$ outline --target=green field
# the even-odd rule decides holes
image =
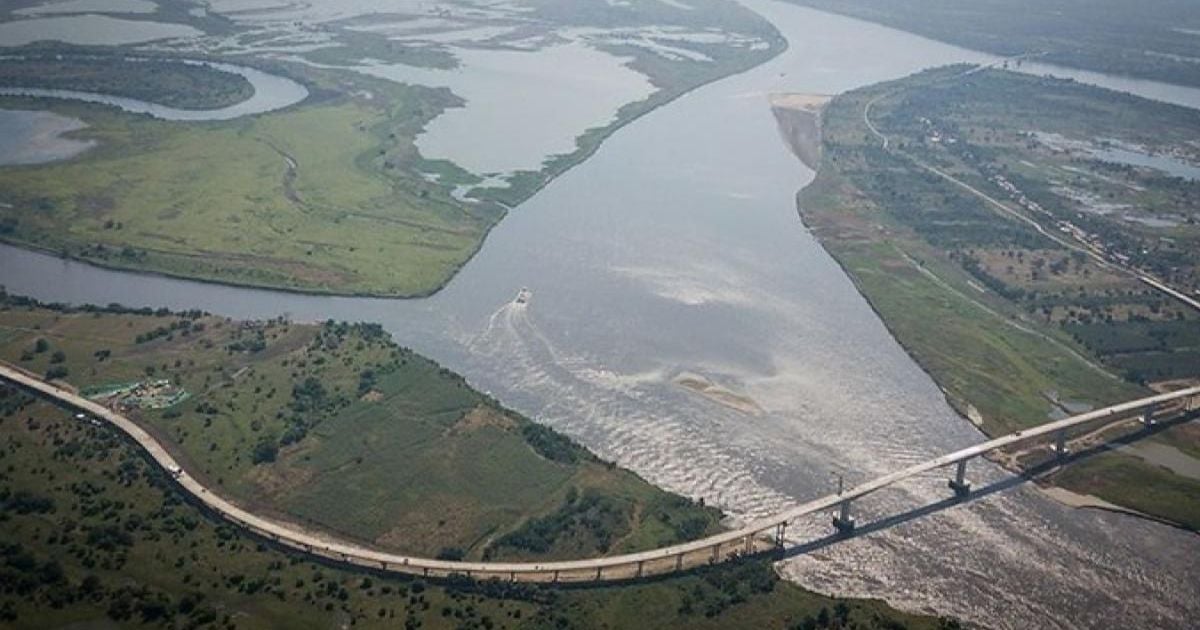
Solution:
[[[192,473],[247,505],[394,550],[430,556],[449,553],[465,557],[572,557],[649,548],[716,531],[718,513],[658,490],[633,475],[599,460],[566,438],[502,408],[466,385],[462,378],[391,342],[376,326],[302,325],[284,322],[244,323],[210,316],[64,312],[43,308],[11,306],[0,315],[0,357],[32,370],[64,379],[86,391],[139,380],[164,379],[189,394],[185,401],[170,407],[134,409],[131,413],[168,443]],[[537,538],[526,537],[537,519]]]
[[[1116,174],[1100,163],[1032,141],[1033,130],[1082,141],[1100,134],[1164,152],[1200,131],[1185,110],[1063,82],[990,70],[966,76],[962,67],[950,67],[851,92],[834,99],[822,114],[823,156],[815,181],[801,193],[799,205],[805,223],[847,272],[896,338],[942,387],[951,403],[993,436],[1042,423],[1080,403],[1097,407],[1146,395],[1145,382],[1198,377],[1194,334],[1200,317],[1176,301],[1154,293],[1131,276],[1044,235],[936,171],[976,188],[1019,215],[1032,216],[1058,234],[1060,225],[1086,222],[1075,200],[1056,192],[1068,184],[1056,179],[1065,165],[1076,170],[1074,186],[1125,189],[1108,197],[1155,217],[1194,212],[1187,203],[1200,189],[1180,180],[1167,180],[1139,168]],[[1176,257],[1170,280],[1187,288],[1196,276],[1195,250],[1180,246],[1200,237],[1192,223],[1154,230],[1125,223],[1119,216],[1087,217],[1087,232],[1102,235],[1111,255],[1133,242],[1146,260]],[[1182,523],[1195,523],[1178,497],[1200,498],[1200,483],[1132,458],[1125,465],[1157,479],[1166,476],[1175,492],[1143,496],[1138,508]],[[1081,483],[1095,477],[1080,473],[1061,477],[1067,486],[1122,503],[1134,490],[1133,475],[1117,476],[1104,485]],[[1179,426],[1156,439],[1188,453],[1196,436]],[[872,123],[889,138],[889,151],[863,122],[868,102]]]
[[[768,21],[729,0],[701,0],[690,11],[664,4],[615,6],[601,0],[538,3],[514,23],[524,26],[512,37],[549,36],[557,29],[662,26],[697,30],[726,29],[768,44],[762,47],[679,42],[710,60],[669,59],[635,46],[605,45],[604,50],[629,58],[631,67],[646,74],[658,89],[644,100],[625,104],[611,121],[582,132],[573,151],[548,158],[540,170],[512,173],[507,187],[474,189],[470,203],[452,197],[455,186],[481,180],[450,162],[423,160],[412,141],[431,120],[463,102],[449,91],[367,78],[353,68],[380,60],[440,68],[453,68],[458,61],[447,47],[400,43],[350,27],[366,18],[321,26],[337,45],[307,52],[308,60],[327,68],[262,59],[237,60],[302,81],[311,91],[309,100],[285,110],[223,122],[170,122],[129,115],[104,107],[44,99],[0,98],[0,107],[49,110],[83,119],[90,127],[73,134],[100,144],[68,162],[0,168],[0,239],[107,266],[234,284],[320,293],[410,297],[425,296],[439,290],[479,248],[485,235],[506,212],[594,152],[609,135],[636,118],[698,86],[755,66],[779,53],[787,45]],[[137,49],[122,47],[105,52],[106,60],[85,61],[96,50],[36,43],[13,51],[30,59],[6,63],[0,81],[24,84],[42,74],[37,87],[75,86],[162,102],[208,105],[227,102],[237,92],[233,77],[162,61],[136,63],[114,60]],[[236,37],[268,36],[243,25]],[[230,26],[221,19],[202,27],[222,31]]]
[[[594,457],[571,440],[496,406],[446,370],[393,344],[374,326],[236,322],[197,313],[129,312],[48,308],[6,295],[0,305],[0,356],[28,369],[58,373],[72,383],[98,388],[166,377],[187,389],[194,397],[167,410],[126,412],[171,442],[192,470],[255,509],[284,512],[384,546],[449,557],[544,558],[643,549],[714,530],[716,513],[658,489]],[[880,602],[833,599],[809,593],[778,579],[766,558],[644,583],[560,590],[543,587],[462,581],[439,583],[339,569],[272,548],[195,509],[135,447],[106,426],[79,422],[69,412],[0,386],[0,584],[0,626],[16,628],[168,626],[172,627],[319,628],[348,624],[368,628],[729,628],[957,628],[954,622],[898,613]]]
[[[122,114],[100,106],[10,98],[0,104],[21,108],[42,106],[84,119],[91,127],[78,135],[100,141],[99,147],[69,162],[41,166],[0,168],[0,195],[8,205],[0,207],[0,238],[106,265],[250,285],[333,293],[365,293],[396,296],[426,295],[443,285],[472,254],[502,212],[494,204],[465,205],[451,199],[446,188],[424,180],[412,139],[423,125],[456,99],[444,91],[364,80],[342,83],[340,77],[309,72],[316,94],[303,104],[284,111],[228,122],[178,123]]]
[[[1116,504],[1149,514],[1163,517],[1170,521],[1200,532],[1200,503],[1197,498],[1198,483],[1161,468],[1149,465],[1139,458],[1120,454],[1106,453],[1067,468],[1052,477],[1053,482],[1068,488],[1099,496]]]
[[[809,593],[778,579],[766,560],[723,566],[694,574],[639,584],[563,590],[496,583],[434,583],[345,570],[315,563],[267,546],[209,518],[182,498],[159,470],[146,463],[135,448],[105,429],[78,423],[66,412],[0,387],[0,437],[6,446],[0,456],[0,583],[0,624],[7,628],[128,627],[315,628],[352,624],[358,628],[490,629],[495,628],[780,628],[947,629],[960,627],[953,622],[898,613],[880,602],[829,598]]]

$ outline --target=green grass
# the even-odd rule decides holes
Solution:
[[[358,628],[632,628],[801,627],[807,618],[837,620],[843,615],[860,628],[956,629],[954,622],[900,613],[877,601],[836,599],[813,594],[779,580],[765,560],[718,567],[694,574],[639,584],[564,590],[496,583],[437,583],[357,572],[315,563],[268,546],[210,518],[182,499],[162,474],[114,432],[74,421],[69,413],[0,387],[0,437],[6,445],[0,456],[0,561],[0,579],[7,585],[0,597],[0,624],[7,628],[138,627],[167,623],[248,629],[285,628],[322,628],[351,623]]]
[[[822,244],[842,265],[894,336],[944,390],[950,403],[994,436],[1044,423],[1057,408],[1051,397],[1101,406],[1146,395],[1150,391],[1134,381],[1188,376],[1193,368],[1195,316],[1150,295],[1132,278],[1112,275],[1086,259],[1072,260],[1069,251],[990,209],[983,201],[921,168],[932,163],[979,187],[991,186],[984,175],[1000,155],[1013,164],[1035,148],[1012,130],[1043,129],[1065,133],[1098,133],[1142,108],[1149,119],[1111,133],[1145,137],[1164,123],[1150,115],[1179,116],[1173,108],[1064,83],[997,72],[983,72],[966,79],[949,79],[963,69],[950,67],[838,96],[823,112],[823,158],[815,181],[800,194],[800,214]],[[1163,481],[1163,494],[1142,496],[1137,505],[1145,512],[1189,524],[1199,488],[1190,481],[1136,460],[1128,460],[1103,483],[1091,480],[1086,489],[1112,502],[1131,506],[1143,483]],[[1003,264],[1026,269],[1026,260],[1067,261],[1060,270],[1032,278],[1004,272]],[[872,119],[890,136],[892,151],[883,151],[863,121],[863,107],[873,99]],[[956,145],[926,142],[930,126],[960,140]],[[1069,478],[1074,479],[1108,469],[1102,457]],[[1111,354],[1145,346],[1171,351],[1157,354]],[[1041,183],[1021,180],[1021,188],[1040,195]],[[1044,208],[1058,213],[1063,206],[1040,196]],[[1086,107],[1096,108],[1098,119],[1081,122]],[[1196,434],[1180,434],[1173,438],[1192,445]],[[1171,209],[1188,193],[1173,193]],[[1049,103],[1060,100],[1057,115]]]
[[[645,549],[716,531],[718,513],[656,489],[632,474],[596,459],[573,442],[506,409],[469,387],[462,378],[394,343],[375,326],[303,325],[279,321],[250,323],[196,315],[66,312],[9,303],[0,314],[0,357],[39,373],[65,367],[65,379],[85,391],[141,379],[166,378],[191,394],[186,401],[167,409],[137,411],[141,421],[167,441],[194,474],[249,505],[396,550],[433,556],[444,548],[460,548],[469,557],[514,555],[512,548],[489,549],[493,540],[557,509],[568,495],[597,495],[615,507],[610,521],[598,537],[579,522],[563,529],[561,540],[530,557],[579,557],[599,553]]]
[[[307,83],[313,95],[298,107],[223,123],[173,123],[126,115],[97,106],[32,99],[0,99],[0,105],[52,110],[84,119],[91,127],[75,135],[100,141],[101,145],[66,163],[0,169],[0,228],[0,239],[104,265],[235,284],[321,293],[412,297],[428,295],[441,288],[478,249],[491,226],[557,176],[589,157],[611,133],[638,117],[700,85],[755,66],[779,53],[786,44],[767,20],[729,0],[702,0],[691,10],[649,5],[616,8],[597,0],[584,3],[538,5],[532,9],[552,26],[675,24],[692,29],[723,28],[767,41],[768,47],[694,45],[712,58],[712,62],[668,61],[644,49],[619,50],[660,89],[646,99],[623,106],[612,121],[579,135],[574,151],[552,157],[540,170],[514,173],[507,189],[476,191],[475,203],[462,203],[449,195],[456,185],[476,182],[478,177],[448,162],[424,160],[412,141],[445,108],[462,104],[449,90],[389,83],[345,69],[324,69],[257,59],[256,64]],[[335,46],[310,53],[308,58],[327,64],[357,65],[366,57],[444,69],[457,62],[445,48],[403,45],[374,34],[341,29]],[[163,91],[167,77],[146,76],[142,91]],[[289,155],[298,164],[293,174],[286,164]]]
[[[779,580],[766,559],[729,565],[645,583],[563,590],[498,583],[434,583],[334,568],[265,545],[198,510],[131,444],[112,428],[76,421],[70,412],[0,386],[0,584],[0,624],[10,628],[119,627],[161,624],[256,628],[321,628],[349,624],[364,628],[614,628],[838,627],[935,629],[959,627],[952,622],[896,612],[880,602],[825,598]],[[711,530],[715,513],[654,488],[629,473],[596,460],[580,447],[550,433],[506,429],[532,425],[466,388],[461,379],[389,344],[374,327],[305,326],[280,322],[255,327],[207,316],[54,311],[6,296],[0,311],[0,357],[42,371],[60,350],[75,383],[93,385],[139,379],[150,365],[197,394],[175,419],[148,412],[141,421],[176,439],[176,449],[202,466],[228,465],[226,491],[255,487],[249,478],[264,470],[289,475],[362,457],[354,473],[328,469],[289,488],[292,498],[312,497],[314,519],[353,515],[352,530],[369,536],[357,521],[384,522],[395,505],[423,520],[469,518],[481,523],[496,513],[455,513],[446,507],[461,502],[504,510],[498,531],[517,513],[541,519],[582,496],[595,495],[617,507],[611,549],[641,549],[679,540],[682,522],[691,533]],[[293,452],[285,448],[273,464],[248,463],[252,443],[277,429],[271,412],[282,399],[296,400],[283,385],[304,384],[318,367],[326,396],[300,396],[321,419]],[[543,557],[593,550],[595,539],[572,522]],[[377,401],[335,402],[362,384]],[[207,403],[218,410],[209,426],[191,404]],[[456,546],[455,531],[437,531],[439,549]],[[398,351],[401,363],[390,371],[379,367]],[[368,363],[380,374],[364,381],[358,374]],[[493,557],[530,557],[497,547]],[[90,353],[101,347],[112,352],[102,362]],[[377,457],[382,448],[399,450],[396,457]],[[291,371],[271,369],[286,360]],[[435,469],[413,473],[416,463]],[[273,499],[253,497],[256,507]],[[209,439],[223,444],[209,452]]]
[[[1200,494],[1200,481],[1177,475],[1132,456],[1115,453],[1105,453],[1070,466],[1051,478],[1055,483],[1077,492],[1095,495],[1122,506],[1160,517],[1194,530],[1200,530],[1200,501],[1195,500]]]
[[[412,139],[422,125],[454,100],[443,91],[365,80],[342,84],[341,78],[313,75],[318,95],[292,109],[229,122],[179,123],[126,115],[98,106],[8,98],[5,103],[26,108],[42,106],[84,119],[91,127],[79,135],[100,141],[100,147],[66,163],[0,169],[0,189],[9,205],[0,210],[4,239],[63,253],[104,265],[242,284],[320,292],[411,296],[427,294],[442,286],[475,251],[500,213],[494,208],[470,208],[450,198],[446,188],[423,180]],[[359,98],[361,91],[371,91],[373,98]],[[292,174],[287,158],[297,163]]]
[[[845,189],[834,171],[825,169],[801,196],[801,205],[806,224],[813,228],[824,246],[843,266],[894,336],[947,393],[950,402],[963,411],[971,404],[982,415],[984,431],[994,436],[1046,422],[1054,406],[1045,394],[1054,391],[1063,399],[1088,401],[1098,406],[1142,395],[1144,390],[1094,368],[1069,351],[1071,342],[1053,330],[1018,321],[1006,305],[968,285],[968,275],[940,257],[936,251],[869,203],[840,196]]]

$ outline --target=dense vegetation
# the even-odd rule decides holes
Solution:
[[[1025,212],[1054,232],[1072,237],[1065,244],[1022,222],[1008,220],[971,193],[926,170],[921,178],[904,178],[904,171],[882,168],[893,157],[874,150],[864,154],[879,159],[880,173],[861,180],[874,197],[883,200],[891,213],[964,268],[980,284],[1022,307],[1028,316],[1063,325],[1080,341],[1108,334],[1137,337],[1159,337],[1169,330],[1196,327],[1196,311],[1136,280],[1131,274],[1114,271],[1114,265],[1152,274],[1187,293],[1200,294],[1200,230],[1195,205],[1200,199],[1200,181],[1168,176],[1161,171],[1105,161],[1104,148],[1115,146],[1185,161],[1200,158],[1189,139],[1200,138],[1200,121],[1192,111],[1072,83],[1001,72],[992,72],[905,88],[877,105],[874,115],[907,155],[954,175]],[[1195,363],[1196,338],[1178,337],[1154,347],[1097,352],[1119,373],[1138,383],[1200,376],[1200,363]]]
[[[226,525],[214,522],[181,498],[162,472],[145,462],[132,447],[109,430],[73,420],[69,414],[0,387],[0,436],[6,445],[0,456],[0,496],[5,508],[0,514],[0,623],[11,628],[43,628],[112,623],[122,627],[315,628],[346,624],[367,628],[599,628],[608,627],[689,628],[752,627],[801,628],[956,628],[958,624],[896,613],[880,603],[824,598],[779,581],[766,561],[753,561],[646,584],[563,591],[505,583],[457,581],[441,584],[351,571],[314,563],[267,546]]]
[[[55,89],[93,92],[137,99],[167,106],[188,109],[213,109],[225,107],[244,101],[253,95],[253,88],[247,79],[239,75],[214,69],[208,66],[147,58],[131,59],[124,56],[67,54],[39,52],[22,55],[20,59],[9,59],[0,65],[0,87]]]
[[[1200,85],[1200,36],[1200,14],[1191,0],[1158,0],[1150,5],[1122,0],[872,0],[788,0],[792,2],[879,23],[961,46],[1007,56],[1042,52],[1041,60],[1072,67],[1194,86]]]
[[[1151,273],[1189,292],[1200,286],[1200,239],[1194,202],[1200,195],[1200,184],[1144,168],[1116,168],[1096,151],[1111,144],[1194,162],[1200,123],[1192,111],[1072,83],[994,70],[973,73],[952,66],[852,92],[835,99],[823,113],[823,157],[816,180],[800,196],[803,219],[848,272],[900,341],[943,387],[952,403],[994,436],[1038,423],[1083,404],[1097,406],[1146,394],[1144,383],[1167,389],[1177,384],[1161,382],[1200,377],[1196,335],[1200,314],[1138,280],[1135,273]],[[1141,497],[1138,508],[1185,524],[1195,521],[1182,505],[1200,496],[1200,483],[1128,455],[1106,454],[1063,481],[1119,502],[1138,484],[1156,483],[1164,491]],[[1152,439],[1188,453],[1195,449],[1199,436],[1180,427]],[[1086,471],[1119,459],[1123,470],[1136,471],[1102,487],[1082,481],[1100,478]],[[869,102],[869,119],[888,144],[863,122]]]
[[[183,402],[164,408],[133,408],[128,411],[174,446],[190,472],[243,502],[384,547],[432,556],[447,548],[460,549],[465,557],[520,555],[564,557],[643,549],[715,531],[718,513],[658,490],[633,475],[597,459],[568,438],[509,411],[469,387],[462,378],[396,344],[376,325],[299,325],[284,321],[236,322],[199,313],[135,313],[101,310],[59,311],[11,297],[0,315],[0,357],[41,373],[61,368],[63,377],[85,391],[101,392],[126,383],[162,378],[189,394]],[[536,547],[487,543],[553,514],[578,496],[604,504],[606,519],[596,522],[573,519],[563,522]]]
[[[127,115],[99,105],[17,98],[3,99],[5,104],[24,109],[44,107],[85,120],[90,127],[82,133],[101,144],[77,161],[0,169],[0,185],[7,203],[0,210],[0,238],[115,267],[140,269],[243,284],[340,293],[368,293],[409,296],[428,293],[440,287],[473,253],[503,210],[492,204],[463,204],[451,198],[449,186],[428,181],[420,172],[423,163],[412,142],[423,125],[456,100],[444,90],[398,85],[309,69],[303,77],[318,94],[297,107],[247,119],[197,124],[172,122]]]
[[[563,591],[527,585],[459,580],[437,583],[341,569],[278,550],[212,518],[186,501],[164,472],[149,463],[135,447],[107,426],[76,420],[70,413],[0,386],[0,626],[47,629],[75,624],[127,627],[310,628],[350,625],[366,628],[714,628],[731,627],[820,628],[956,628],[956,623],[898,613],[878,602],[828,599],[779,581],[766,559],[727,565],[648,583]],[[299,368],[291,390],[267,389],[252,376],[265,370],[246,358],[289,354],[278,345],[283,337],[300,349],[315,338],[331,346],[340,334],[354,352],[340,355],[309,353],[307,361],[342,365],[356,353],[380,357],[384,337],[377,327],[331,325],[306,327],[281,322],[232,334],[235,325],[203,314],[111,308],[46,308],[24,299],[4,296],[0,310],[0,351],[7,360],[17,347],[42,348],[22,365],[42,365],[43,356],[58,351],[86,382],[155,372],[194,385],[190,372],[242,376],[261,390],[245,389],[235,398],[246,403],[278,399],[319,432],[357,391],[391,393],[385,370],[327,373],[314,383]],[[587,475],[617,477],[638,496],[655,499],[641,507],[685,528],[662,536],[698,535],[712,526],[710,513],[600,463],[575,445],[578,461],[594,463]],[[244,413],[228,399],[200,396],[178,409],[163,410],[164,424],[142,415],[149,427],[174,436],[181,425],[190,427],[179,447],[202,440],[202,425],[214,418],[212,426]],[[579,492],[569,485],[562,505],[614,505],[632,500],[592,484]],[[411,382],[409,412],[421,405],[411,395],[442,382],[458,389],[461,380],[402,350],[402,361],[419,362],[433,379]],[[523,452],[502,448],[491,474],[517,477],[537,455],[528,445]],[[612,544],[638,546],[648,527],[631,536],[628,518],[612,519]],[[589,525],[586,537],[573,522],[555,532],[551,548],[565,549],[558,535],[573,537],[576,545],[606,528]],[[163,337],[137,344],[134,336],[161,327],[165,319],[192,322]],[[233,350],[228,340],[259,336],[266,340],[263,349]],[[172,362],[184,339],[193,342],[195,364]],[[431,444],[435,455],[461,467],[451,443]],[[466,497],[475,478],[462,479],[440,491]],[[406,490],[413,482],[382,475],[374,486]],[[454,516],[442,505],[413,505],[431,518]],[[109,354],[90,353],[83,337],[108,345]],[[447,544],[438,554],[450,558],[466,556],[465,550]],[[507,486],[496,499],[515,503],[525,500]],[[349,492],[338,508],[356,511],[356,496]],[[245,458],[251,439],[228,448]],[[252,470],[270,469],[274,463],[245,464]],[[311,334],[283,334],[284,325]],[[215,378],[213,388],[238,388]],[[456,422],[450,431],[472,430]],[[520,431],[506,433],[521,444]],[[557,519],[556,512],[531,520]],[[420,422],[438,422],[428,414]]]

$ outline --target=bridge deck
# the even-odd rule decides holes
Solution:
[[[139,444],[157,464],[172,474],[181,487],[209,509],[241,527],[285,545],[320,556],[375,569],[413,574],[492,576],[531,581],[557,581],[561,579],[616,580],[670,571],[729,558],[733,551],[756,549],[753,539],[795,519],[833,508],[844,502],[857,499],[903,480],[1021,442],[1030,441],[1091,422],[1116,421],[1172,402],[1200,396],[1200,386],[1144,398],[1081,414],[984,442],[860,484],[842,493],[819,498],[740,528],[693,541],[638,553],[569,561],[505,563],[449,561],[389,553],[306,530],[297,525],[256,515],[215,494],[182,469],[178,461],[151,435],[125,416],[14,366],[0,363],[0,379],[111,423]]]

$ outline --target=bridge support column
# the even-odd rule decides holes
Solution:
[[[966,480],[965,475],[967,463],[968,460],[963,459],[957,463],[956,472],[954,478],[948,481],[948,485],[955,493],[956,496],[962,498],[970,494],[971,486],[970,482]]]
[[[775,537],[775,546],[778,548],[783,548],[785,541],[785,533],[787,525],[786,521],[780,523],[776,526]]]
[[[714,564],[719,561],[720,551],[720,544],[716,544],[712,549],[712,554],[710,562]]]
[[[1055,453],[1058,458],[1065,458],[1069,453],[1066,443],[1066,429],[1060,429],[1056,434],[1054,450]]]
[[[637,561],[636,577],[640,578],[643,576],[644,568],[644,561]]]
[[[515,571],[510,571],[509,580],[511,582],[515,582]]]
[[[851,514],[851,500],[845,500],[840,503],[839,512],[833,519],[833,524],[840,534],[848,534],[854,531],[855,527],[855,521]]]
[[[752,554],[753,550],[753,534],[749,534],[745,537],[744,548],[744,555],[748,556]]]
[[[684,554],[680,553],[680,554],[676,556],[675,567],[676,572],[682,571],[683,568]]]
[[[595,576],[595,580],[597,581],[601,581],[602,575],[602,567],[597,567]]]
[[[1139,420],[1145,429],[1149,429],[1156,425],[1157,421],[1154,416],[1156,410],[1154,406],[1151,406],[1144,409],[1139,416]]]
[[[559,580],[560,576],[560,572],[556,569],[554,572],[553,570],[552,581],[556,584]]]

